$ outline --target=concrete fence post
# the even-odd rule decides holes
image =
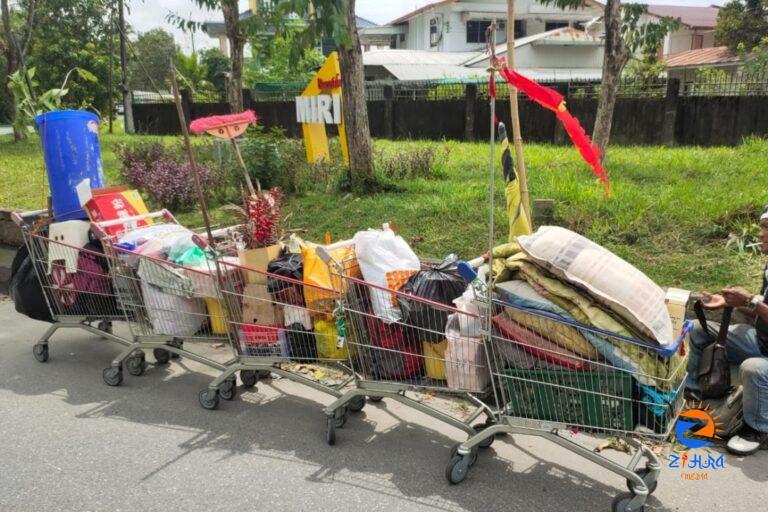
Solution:
[[[676,128],[680,89],[680,79],[673,78],[668,80],[664,105],[664,117],[661,132],[661,144],[665,146],[672,146],[676,145]]]
[[[465,141],[474,141],[475,139],[474,127],[475,123],[475,116],[477,105],[477,93],[478,91],[477,84],[473,83],[468,83],[465,87]]]

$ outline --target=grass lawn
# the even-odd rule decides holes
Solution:
[[[756,235],[756,216],[768,198],[768,140],[751,140],[736,148],[611,147],[607,166],[612,182],[611,196],[606,198],[575,150],[571,146],[525,145],[525,152],[531,198],[550,198],[556,201],[556,223],[582,233],[632,262],[663,286],[678,286],[691,289],[714,289],[735,283],[755,289],[760,276],[760,257],[725,247],[730,233]],[[328,188],[318,183],[317,191],[288,199],[291,227],[306,227],[308,239],[321,240],[328,230],[336,240],[354,235],[355,231],[389,222],[396,225],[418,254],[437,258],[453,252],[470,259],[487,249],[488,209],[488,146],[481,143],[376,141],[375,146],[382,153],[401,151],[420,145],[431,145],[449,150],[436,178],[399,181],[395,191],[362,197],[323,191]],[[16,145],[7,137],[0,137],[0,206],[32,209],[41,207],[48,192],[37,138]],[[139,140],[138,136],[104,135],[102,141],[104,167],[109,184],[120,183],[119,163],[113,151],[118,143]],[[497,168],[495,212],[497,243],[505,240],[506,225],[502,178]],[[189,226],[200,226],[199,212],[180,213],[179,218]],[[213,215],[217,222],[228,223],[227,213],[219,209]]]

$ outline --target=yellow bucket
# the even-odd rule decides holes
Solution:
[[[445,352],[448,344],[447,340],[444,340],[439,343],[434,343],[427,341],[422,342],[424,358],[425,364],[424,364],[427,377],[436,380],[446,380]]]
[[[213,334],[227,334],[227,328],[223,306],[220,301],[214,298],[205,298],[205,300],[210,320],[210,326]]]

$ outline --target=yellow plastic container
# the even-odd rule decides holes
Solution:
[[[446,380],[446,372],[445,353],[448,343],[446,339],[438,343],[434,343],[427,341],[422,342],[424,358],[424,364],[427,377],[436,380]]]
[[[210,320],[210,326],[213,334],[227,334],[227,328],[223,306],[220,301],[214,298],[205,298],[205,300]]]
[[[336,325],[334,321],[321,320],[317,320],[314,325],[315,334],[318,357],[321,359],[336,360],[347,360],[348,354],[346,345],[340,349],[337,348],[338,338],[338,334]]]

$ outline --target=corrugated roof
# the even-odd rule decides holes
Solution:
[[[427,66],[418,64],[386,64],[382,66],[398,80],[435,80],[453,78],[477,78],[480,82],[488,79],[488,73],[483,68],[471,68],[458,65],[431,65]],[[515,70],[531,79],[539,81],[567,81],[575,79],[590,80],[600,80],[603,71],[599,68],[580,68],[576,69],[548,68],[519,68]]]
[[[374,50],[363,54],[364,65],[416,65],[425,66],[448,65],[462,65],[469,59],[476,56],[478,52],[441,52],[421,50],[388,49],[382,50]]]
[[[450,4],[454,3],[459,0],[441,0],[443,1],[434,2],[426,5],[422,7],[408,13],[388,23],[389,25],[393,25],[405,22],[411,18],[417,15],[430,10],[441,6]]]
[[[648,13],[658,17],[663,17],[668,16],[674,18],[679,18],[684,25],[693,28],[714,28],[716,24],[719,8],[715,6],[701,7],[693,6],[671,5],[648,5]]]
[[[693,67],[697,66],[712,65],[740,62],[740,58],[729,50],[727,46],[720,46],[722,47],[707,48],[687,51],[670,55],[665,60],[668,68]]]

